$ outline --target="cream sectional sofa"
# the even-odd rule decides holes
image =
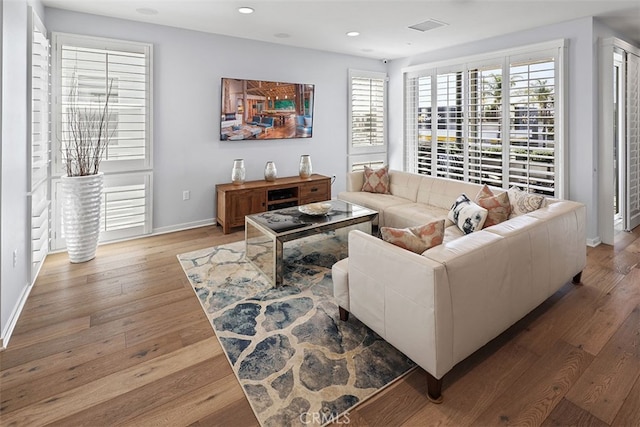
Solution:
[[[334,294],[339,303],[341,320],[347,320],[351,313],[422,367],[428,374],[428,398],[435,402],[441,401],[442,377],[456,365],[523,317],[569,281],[579,284],[582,271],[586,264],[585,205],[572,201],[548,199],[545,207],[464,236],[455,224],[447,220],[444,242],[419,255],[359,231],[349,233],[349,257],[333,265]],[[380,226],[405,227],[423,224],[446,216],[450,206],[462,192],[472,200],[483,186],[474,184],[390,170],[391,194],[362,193],[363,172],[349,174],[347,191],[339,193],[338,198],[378,210]]]

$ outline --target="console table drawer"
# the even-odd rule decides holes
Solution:
[[[312,202],[330,200],[330,183],[328,180],[315,182],[302,184],[300,187],[300,203],[303,204]]]

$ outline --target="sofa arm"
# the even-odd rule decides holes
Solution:
[[[346,191],[361,191],[364,184],[364,171],[357,171],[355,172],[351,172],[347,174]]]
[[[350,312],[360,320],[436,378],[441,378],[452,366],[452,326],[451,301],[446,270],[442,264],[359,231],[351,231],[349,235],[349,264],[348,262]]]

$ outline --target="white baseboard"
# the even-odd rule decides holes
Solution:
[[[587,238],[587,246],[591,247],[595,247],[601,244],[602,242],[600,238],[601,237],[596,236],[595,238]]]
[[[14,329],[17,323],[19,317],[26,303],[28,297],[33,287],[34,286],[27,283],[26,287],[24,288],[22,293],[10,316],[6,326],[2,332],[2,336],[0,338],[0,348],[6,349]]]
[[[208,219],[194,222],[175,225],[164,227],[157,228],[152,231],[152,235],[166,234],[167,233],[186,230],[216,224],[215,218],[211,218],[213,219]],[[147,237],[145,236],[139,236],[142,237]]]

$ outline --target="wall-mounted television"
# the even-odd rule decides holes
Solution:
[[[220,140],[227,141],[260,140],[297,138],[311,138],[313,133],[314,84],[306,84],[227,78],[222,78],[221,85],[221,95]]]

